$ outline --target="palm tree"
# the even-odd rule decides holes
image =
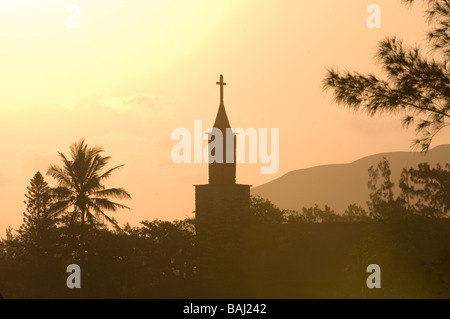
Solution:
[[[120,165],[102,172],[110,160],[110,156],[102,156],[101,154],[104,150],[100,147],[89,147],[82,138],[79,142],[73,143],[70,147],[70,159],[58,151],[64,166],[50,165],[46,174],[56,179],[58,186],[51,189],[51,193],[54,200],[51,210],[54,216],[67,212],[72,209],[74,218],[76,215],[81,219],[80,238],[80,250],[82,269],[86,262],[85,237],[85,225],[88,221],[91,225],[102,224],[100,218],[105,219],[118,229],[120,229],[116,222],[103,211],[110,211],[114,212],[121,208],[129,209],[129,207],[110,200],[110,198],[119,199],[131,199],[130,195],[124,188],[106,188],[103,183],[116,170],[125,165]]]

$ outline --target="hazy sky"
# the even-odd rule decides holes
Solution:
[[[403,130],[396,118],[369,118],[333,104],[331,93],[322,93],[321,83],[327,67],[337,66],[341,69],[380,72],[373,59],[378,41],[389,35],[397,35],[410,44],[423,42],[427,28],[419,2],[410,10],[395,0],[318,0],[314,1],[280,0],[145,0],[0,0],[0,143],[2,151],[0,158],[0,236],[8,225],[18,228],[25,206],[23,200],[30,179],[37,170],[45,173],[49,164],[59,162],[57,151],[67,152],[70,144],[84,137],[89,145],[101,145],[112,158],[111,165],[126,164],[106,185],[126,187],[134,199],[123,202],[134,210],[114,214],[121,224],[127,221],[134,225],[145,219],[178,219],[194,216],[194,184],[207,183],[207,164],[173,164],[170,151],[176,142],[169,138],[176,127],[193,128],[193,120],[203,120],[204,129],[213,124],[219,104],[219,88],[214,84],[222,73],[227,84],[225,90],[225,104],[232,127],[280,128],[280,168],[275,175],[260,175],[260,163],[238,165],[238,182],[256,186],[296,169],[324,164],[349,162],[370,154],[391,151],[409,150],[414,131]],[[368,29],[366,6],[376,2],[381,8],[381,29]],[[67,27],[70,3],[80,7],[81,27],[73,29]],[[433,146],[450,141],[449,130],[438,136]],[[45,177],[51,186],[55,184],[51,177]]]

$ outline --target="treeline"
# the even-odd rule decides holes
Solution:
[[[449,165],[432,167],[425,163],[413,168],[403,170],[399,181],[400,193],[395,197],[388,160],[384,159],[376,166],[369,169],[370,198],[365,209],[352,203],[341,215],[327,206],[322,209],[317,206],[304,208],[300,212],[280,209],[268,200],[260,197],[252,197],[247,223],[240,230],[242,236],[238,238],[231,229],[225,229],[220,245],[212,246],[199,245],[195,232],[195,219],[176,221],[144,221],[136,228],[127,224],[117,228],[114,218],[108,227],[108,220],[97,218],[83,225],[81,220],[82,216],[71,211],[55,214],[52,208],[55,202],[51,188],[39,172],[31,179],[25,196],[26,210],[23,223],[17,231],[8,228],[6,238],[0,242],[0,291],[5,298],[181,298],[212,297],[312,297],[333,292],[342,297],[393,296],[400,293],[394,289],[392,294],[370,295],[361,292],[360,281],[364,283],[364,273],[358,268],[375,261],[390,269],[404,270],[406,260],[413,261],[409,266],[416,279],[424,272],[433,278],[433,294],[447,293],[450,282],[445,279],[450,272],[445,265],[449,265],[448,224],[443,218],[448,216],[450,169]],[[346,284],[352,289],[342,291],[342,283],[318,288],[313,285],[305,292],[304,273],[286,272],[294,264],[300,268],[309,263],[313,264],[310,249],[323,259],[330,258],[330,267],[340,259],[354,275]],[[69,289],[66,284],[67,265],[82,263],[83,289]],[[358,240],[358,248],[346,255],[339,250],[353,244]],[[308,243],[308,236],[320,233],[320,238]],[[435,251],[431,257],[418,258],[425,251]],[[308,225],[331,225],[321,230]],[[267,286],[258,290],[260,280],[266,281]],[[323,273],[336,274],[332,267]],[[331,249],[332,241],[340,245]],[[361,232],[366,238],[359,243]],[[394,281],[404,277],[392,276]],[[340,276],[329,277],[331,282]],[[313,278],[315,270],[309,270]],[[278,263],[269,267],[276,259]]]
[[[450,163],[443,166],[439,164],[432,168],[428,163],[420,163],[417,168],[412,167],[408,169],[404,168],[398,181],[399,194],[395,196],[389,161],[385,157],[375,166],[371,166],[368,170],[369,175],[368,182],[368,187],[370,191],[367,209],[355,204],[350,204],[344,212],[337,212],[327,205],[323,209],[316,205],[312,207],[303,207],[301,211],[289,210],[280,210],[265,199],[257,197],[252,198],[253,212],[258,219],[276,222],[320,223],[325,222],[346,222],[380,220],[392,220],[416,216],[432,218],[444,218],[449,216],[450,204]]]

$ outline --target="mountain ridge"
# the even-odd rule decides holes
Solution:
[[[310,207],[316,204],[321,207],[328,205],[339,214],[343,213],[348,205],[355,203],[365,208],[367,207],[366,202],[369,198],[369,191],[367,186],[368,178],[368,170],[371,165],[376,166],[384,156],[389,160],[391,171],[391,180],[394,184],[394,193],[399,194],[398,181],[403,168],[416,167],[419,163],[427,162],[431,165],[450,163],[450,144],[442,144],[431,149],[426,153],[401,151],[397,152],[385,152],[366,156],[348,163],[327,164],[306,168],[291,171],[267,183],[251,188],[251,194],[270,199],[274,204],[283,209],[301,210],[302,207]]]

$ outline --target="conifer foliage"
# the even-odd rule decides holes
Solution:
[[[25,196],[26,211],[24,215],[23,223],[18,231],[24,244],[36,249],[42,252],[50,244],[52,232],[54,233],[56,227],[54,218],[51,217],[50,209],[52,202],[50,195],[50,188],[48,184],[41,173],[37,172],[30,181],[30,184],[27,188],[27,192]]]
[[[429,21],[433,26],[428,35],[428,41],[434,55],[426,56],[419,47],[406,45],[396,36],[387,37],[378,44],[377,61],[381,66],[385,74],[384,78],[373,74],[364,75],[358,72],[340,72],[336,69],[329,69],[323,83],[324,90],[333,90],[334,100],[339,104],[347,105],[351,109],[364,111],[371,116],[384,113],[399,114],[403,117],[402,124],[405,128],[411,125],[415,126],[416,136],[413,145],[424,152],[428,150],[433,139],[442,129],[449,125],[450,115],[450,0],[427,0],[428,6],[426,13]],[[403,0],[404,3],[411,4],[415,0]]]

